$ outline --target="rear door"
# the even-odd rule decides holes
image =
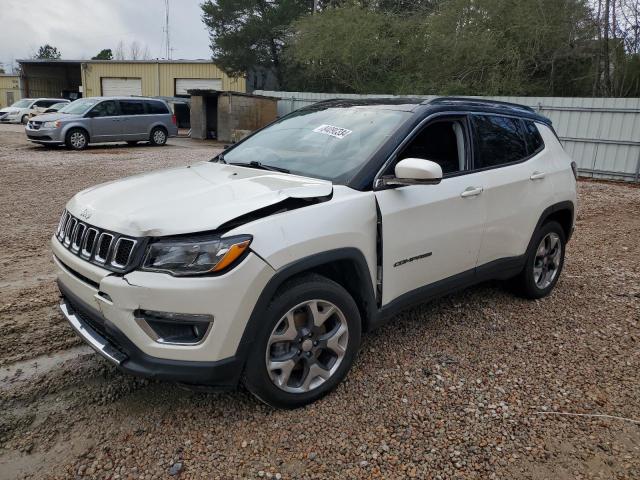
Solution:
[[[405,294],[430,285],[435,289],[472,281],[483,234],[486,212],[481,175],[470,171],[470,139],[466,115],[434,119],[417,133],[397,155],[397,161],[406,158],[421,158],[434,161],[442,166],[444,177],[439,185],[416,185],[384,190],[375,192],[382,219],[382,304],[386,305]],[[385,174],[393,172],[393,163]]]
[[[101,142],[118,141],[121,137],[122,132],[121,119],[119,115],[118,106],[115,100],[105,100],[94,106],[87,115],[89,117],[91,141],[97,143]]]
[[[483,185],[487,208],[487,219],[485,232],[478,260],[479,267],[498,260],[516,257],[524,254],[536,225],[544,209],[553,202],[554,192],[549,169],[553,166],[536,125],[533,121],[508,116],[487,114],[479,114],[471,116],[475,143],[474,169],[480,177]]]
[[[147,140],[149,135],[147,128],[149,120],[145,110],[145,105],[143,100],[132,99],[130,100],[119,100],[121,125],[122,129],[122,140]]]

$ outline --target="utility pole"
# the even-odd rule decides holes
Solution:
[[[171,58],[172,50],[170,44],[169,18],[169,0],[165,0],[165,25],[164,29],[165,37],[165,58],[170,61]]]
[[[318,9],[318,6],[319,0],[313,0],[313,7],[312,14],[315,14]]]

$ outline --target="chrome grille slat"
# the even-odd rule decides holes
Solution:
[[[98,230],[89,226],[86,233],[82,245],[81,256],[87,259],[89,259],[93,253],[95,244],[98,237]]]
[[[140,250],[142,246],[140,239],[124,236],[114,232],[106,231],[88,224],[75,217],[65,210],[62,215],[56,230],[55,235],[58,240],[69,252],[83,259],[106,269],[117,272],[131,270],[135,262],[140,260]]]
[[[110,252],[112,243],[114,238],[111,234],[104,232],[100,234],[97,244],[97,247],[94,256],[95,260],[99,263],[103,264],[106,262]]]

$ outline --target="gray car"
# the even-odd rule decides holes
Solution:
[[[135,97],[92,97],[74,101],[57,112],[37,116],[29,120],[25,128],[26,135],[31,142],[47,145],[58,145],[63,144],[74,150],[82,150],[90,143],[123,142],[134,144],[140,141],[148,141],[154,145],[164,145],[169,137],[175,137],[178,131],[175,118],[166,102],[158,99]]]

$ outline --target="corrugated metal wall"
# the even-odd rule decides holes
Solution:
[[[19,84],[19,77],[14,75],[0,75],[0,108],[3,108],[16,101],[21,98]],[[10,100],[13,98],[13,101]]]
[[[83,74],[84,96],[101,96],[101,78],[140,78],[142,85],[142,95],[149,96],[162,96],[171,97],[175,95],[175,78],[207,78],[222,79],[223,90],[246,92],[246,82],[244,78],[233,78],[229,77],[212,63],[198,62],[173,63],[153,62],[149,63],[137,62],[108,62],[88,62],[84,64]]]
[[[567,152],[578,164],[581,175],[598,178],[630,180],[640,182],[640,98],[573,98],[551,97],[476,97],[517,103],[533,107],[552,120],[555,128]],[[254,94],[279,97],[278,115],[281,116],[318,101],[333,98],[391,98],[393,95],[364,95],[266,91],[255,91]],[[436,96],[415,96],[418,98],[431,99]]]

